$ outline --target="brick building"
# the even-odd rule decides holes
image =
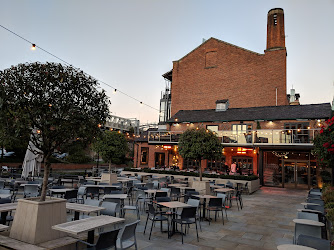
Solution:
[[[286,81],[286,60],[287,54],[285,44],[284,21],[284,10],[279,8],[268,11],[267,32],[267,47],[263,54],[256,53],[214,38],[209,39],[180,59],[173,62],[173,69],[162,76],[170,83],[161,99],[160,129],[156,131],[150,131],[137,140],[135,151],[135,167],[146,167],[177,166],[181,169],[196,170],[199,165],[196,161],[183,159],[177,152],[178,137],[185,129],[202,127],[216,132],[224,147],[222,155],[219,159],[204,160],[201,165],[206,171],[225,172],[225,164],[229,166],[235,161],[240,167],[242,174],[258,174],[263,185],[300,188],[305,188],[317,184],[317,170],[315,160],[311,153],[313,146],[312,141],[321,123],[331,115],[331,108],[330,103],[306,105],[299,105],[299,95],[293,91],[287,96]]]

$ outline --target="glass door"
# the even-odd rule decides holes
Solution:
[[[305,189],[309,188],[308,187],[308,171],[309,167],[307,163],[305,162],[296,162],[295,165],[296,184],[296,188]]]
[[[287,188],[296,188],[295,185],[296,185],[295,176],[295,162],[285,161],[284,162],[284,187]]]
[[[289,188],[308,189],[309,185],[308,186],[309,180],[309,169],[308,162],[292,161],[285,160],[284,163],[285,176],[284,181],[284,187]]]

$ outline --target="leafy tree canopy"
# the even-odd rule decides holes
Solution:
[[[116,132],[117,131],[105,131],[96,141],[93,145],[93,147],[94,151],[99,152],[105,162],[109,162],[109,164],[113,163],[117,164],[121,163],[124,159],[126,154],[129,150],[127,142],[125,137],[124,134]]]
[[[84,140],[88,140],[96,136],[99,131],[98,124],[104,123],[109,114],[108,103],[108,99],[104,91],[99,91],[97,81],[84,73],[74,68],[54,63],[47,63],[43,64],[38,62],[22,64],[0,71],[0,77],[3,99],[7,110],[6,117],[13,120],[16,134],[23,133],[29,134],[31,142],[44,154],[44,159],[46,163],[44,174],[44,183],[49,175],[50,161],[50,157],[53,151],[79,138]],[[41,200],[45,200],[46,182],[43,187]]]
[[[179,146],[178,150],[181,156],[185,158],[196,160],[209,159],[221,156],[222,152],[222,145],[219,139],[213,132],[209,130],[205,130],[203,127],[199,129],[190,129],[185,131],[180,137],[178,146]]]

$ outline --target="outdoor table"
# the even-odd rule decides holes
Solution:
[[[102,182],[102,179],[99,177],[87,177],[86,180],[89,181],[94,181],[95,182],[95,186],[98,182]]]
[[[177,188],[181,187],[185,187],[188,185],[186,184],[176,183],[174,184],[168,184],[168,187],[177,187]]]
[[[212,198],[217,198],[217,196],[207,195],[193,195],[191,196],[197,197],[201,199],[203,199],[203,203],[202,216],[203,219],[210,220],[206,218],[206,200]]]
[[[66,209],[75,211],[74,220],[79,220],[79,218],[80,212],[89,214],[90,213],[94,212],[98,212],[105,209],[106,208],[100,207],[87,205],[76,203],[66,203]]]
[[[8,229],[9,227],[10,226],[0,224],[0,231],[4,231]]]
[[[173,219],[175,219],[177,214],[176,213],[176,209],[178,208],[191,207],[191,205],[188,205],[188,204],[176,201],[171,201],[173,202],[161,202],[157,203],[161,206],[163,206],[169,208],[173,210]],[[176,225],[174,221],[172,219],[172,232],[170,233],[170,237],[171,236],[178,232],[176,229]]]
[[[78,235],[82,233],[88,232],[88,237],[87,242],[91,244],[95,243],[94,242],[94,231],[95,229],[104,227],[115,224],[120,223],[125,221],[125,219],[111,216],[107,216],[101,215],[102,216],[97,216],[85,219],[68,222],[52,226],[52,229],[57,230],[71,234]]]
[[[310,203],[304,202],[300,204],[304,206],[310,205],[313,205],[320,206],[320,204],[314,203]]]
[[[231,196],[230,192],[236,191],[234,189],[228,188],[221,188],[213,190],[217,193],[228,193],[227,195],[230,205],[229,203],[229,207],[232,207]]]
[[[313,248],[300,245],[286,244],[281,245],[277,246],[277,249],[280,250],[317,250]]]
[[[243,183],[239,182],[236,182],[237,186],[237,190],[240,191],[240,187],[239,189],[240,185],[242,188]]]
[[[38,185],[40,188],[42,184],[33,184],[23,183],[25,184],[20,184],[21,187],[30,186],[34,186]]]
[[[1,219],[3,224],[4,226],[6,222],[6,218],[9,211],[16,210],[17,206],[17,203],[7,203],[3,204],[0,204]]]

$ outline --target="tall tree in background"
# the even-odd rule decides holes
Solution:
[[[114,131],[105,131],[96,141],[93,145],[94,152],[95,151],[100,153],[98,154],[101,154],[104,161],[109,163],[109,172],[111,172],[111,165],[112,163],[119,164],[123,162],[125,158],[126,154],[129,150],[127,142],[125,137],[124,134]]]
[[[65,146],[76,139],[90,140],[100,132],[98,124],[105,122],[109,114],[108,103],[108,99],[104,91],[97,91],[98,84],[96,80],[88,76],[83,72],[73,68],[54,63],[25,63],[0,71],[0,80],[3,87],[5,104],[9,112],[5,114],[7,119],[13,119],[16,134],[25,133],[30,135],[30,141],[37,149],[43,152],[45,165],[44,172],[43,186],[40,200],[44,201],[46,197],[46,191],[50,169],[50,158],[55,149]]]
[[[190,159],[194,160],[199,161],[199,171],[200,179],[202,182],[202,175],[201,160],[214,158],[221,157],[222,153],[222,145],[218,137],[213,132],[209,130],[205,130],[203,127],[199,129],[190,129],[185,131],[180,137],[178,146],[179,146],[178,150],[181,156],[186,159]]]
[[[331,117],[333,118],[327,120],[323,126],[321,126],[321,129],[319,133],[314,139],[314,148],[313,152],[314,152],[317,158],[318,164],[323,167],[327,167],[332,169],[331,181],[332,187],[334,184],[334,131],[334,117]]]

